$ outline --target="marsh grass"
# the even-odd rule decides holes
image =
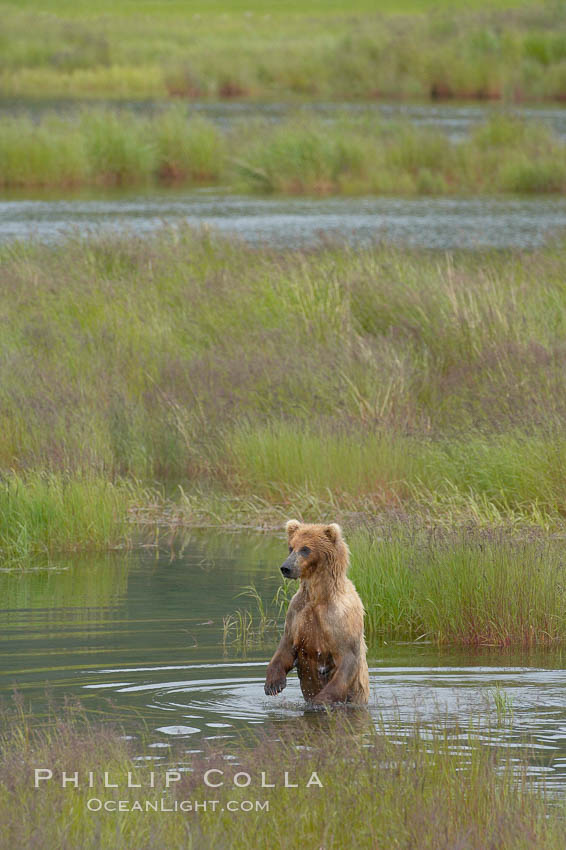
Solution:
[[[24,117],[4,119],[0,132],[0,183],[6,186],[73,186],[96,183],[124,185],[149,181],[196,183],[217,182],[226,169],[223,139],[215,126],[198,117],[188,117],[186,110],[171,108],[162,115],[152,118],[141,118],[127,111],[84,110],[72,119],[49,114],[38,123]]]
[[[6,247],[0,252],[0,312],[4,322],[0,366],[0,467],[23,477],[48,471],[68,481],[90,476],[94,482],[132,480],[150,482],[151,493],[140,494],[136,518],[155,521],[164,503],[153,482],[179,494],[167,521],[262,525],[282,522],[291,509],[304,516],[413,510],[445,525],[456,519],[477,523],[559,526],[566,510],[565,453],[566,380],[562,354],[566,317],[564,245],[560,242],[534,253],[458,255],[452,257],[380,247],[360,250],[331,245],[305,253],[257,251],[209,234],[174,228],[143,240],[135,237],[71,240],[55,248],[26,245]],[[34,526],[16,517],[10,525],[11,546],[27,546],[24,529]],[[100,484],[91,485],[96,498],[120,499]],[[108,511],[100,510],[100,528],[109,528]],[[88,490],[85,484],[81,503],[89,517]],[[29,537],[49,543],[49,532]],[[120,485],[120,496],[126,504],[126,485]]]
[[[132,538],[132,528],[127,516],[131,505],[144,499],[142,488],[133,481],[118,480],[113,483],[93,475],[68,475],[64,473],[30,472],[25,474],[6,473],[0,481],[0,555],[4,569],[9,565],[27,566],[31,562],[48,563],[56,553],[89,549],[93,550],[129,546]]]
[[[249,602],[245,609],[239,609],[223,618],[223,645],[225,649],[230,646],[245,652],[249,647],[263,643],[268,636],[272,637],[277,634],[278,622],[271,614],[269,608],[273,605],[277,604],[280,614],[282,607],[282,594],[278,593],[271,606],[266,603],[254,585],[248,585],[237,596],[247,598],[253,603],[251,612]]]
[[[370,3],[294,6],[294,11],[274,5],[249,8],[222,3],[212,10],[209,3],[190,15],[186,7],[153,4],[150,15],[132,14],[132,7],[122,1],[104,10],[60,3],[2,4],[4,41],[0,66],[0,92],[9,97],[226,98],[235,97],[320,98],[461,98],[521,100],[563,99],[566,92],[564,14],[560,4],[540,4],[509,10],[517,3],[500,1],[495,9],[484,2],[444,10],[427,2],[408,3],[407,14],[400,15],[399,4],[380,4],[380,15]]]
[[[363,600],[366,612],[366,631],[369,639],[429,640],[438,643],[497,646],[516,645],[548,645],[565,640],[566,584],[566,563],[561,539],[513,534],[508,531],[483,531],[471,528],[467,531],[448,532],[439,528],[426,529],[404,523],[351,535],[352,568],[349,573]]]
[[[498,725],[504,726],[510,722],[512,725],[514,711],[513,704],[513,698],[503,689],[499,683],[497,683],[491,690],[491,696],[495,705],[497,716]]]
[[[190,185],[209,184],[246,192],[325,195],[330,194],[447,195],[493,193],[563,193],[566,188],[566,144],[545,127],[501,114],[475,129],[469,138],[457,145],[441,132],[400,122],[386,122],[372,115],[342,116],[332,123],[300,111],[280,124],[259,121],[248,127],[239,121],[227,132],[184,107],[169,107],[144,117],[127,110],[84,110],[67,117],[47,115],[37,122],[25,117],[6,118],[0,126],[0,184],[6,186],[77,186],[87,184],[181,183]]]
[[[60,848],[127,848],[174,847],[198,837],[198,847],[250,847],[250,834],[255,848],[281,847],[336,848],[350,846],[354,838],[357,847],[391,846],[443,850],[463,845],[472,850],[493,846],[509,848],[562,848],[564,831],[562,806],[529,780],[526,769],[527,752],[514,751],[514,760],[502,751],[483,746],[471,727],[468,731],[441,723],[431,730],[421,730],[417,721],[403,738],[384,727],[376,730],[366,714],[321,713],[279,725],[277,736],[259,735],[254,742],[208,742],[201,753],[189,756],[179,748],[169,753],[169,765],[190,768],[167,790],[164,770],[152,765],[155,787],[149,788],[149,765],[132,760],[133,747],[112,729],[89,724],[78,707],[58,712],[49,728],[32,728],[22,707],[13,716],[3,718],[0,746],[0,813],[3,825],[1,846]],[[87,811],[87,799],[141,801],[162,799],[170,809],[177,800],[198,801],[211,794],[202,781],[205,769],[219,769],[226,784],[213,790],[219,806],[190,812],[116,812],[109,816]],[[227,803],[256,799],[269,802],[269,811],[228,811]],[[80,789],[60,788],[61,770],[80,774]],[[54,778],[33,788],[34,768],[50,765]],[[240,789],[231,782],[235,772],[249,773],[253,785]],[[104,771],[119,788],[102,788]],[[276,788],[260,788],[262,770]],[[298,788],[283,789],[284,770]],[[314,771],[324,786],[306,785]],[[97,783],[94,789],[85,786],[91,770]]]
[[[232,432],[228,449],[238,484],[270,502],[288,502],[299,493],[312,493],[331,506],[350,505],[353,510],[372,504],[375,510],[397,508],[409,502],[441,520],[442,511],[449,511],[451,517],[459,515],[496,523],[504,518],[545,525],[545,517],[564,515],[566,491],[561,472],[564,468],[566,445],[558,435],[528,437],[516,432],[493,436],[489,439],[479,435],[434,440],[421,436],[399,436],[386,429],[369,433],[363,429],[329,431],[304,427],[299,433],[293,424],[284,422],[265,427],[245,425]]]
[[[249,611],[238,609],[233,613],[223,617],[223,646],[226,651],[228,646],[235,645],[243,651],[254,641],[255,636],[253,626],[253,618]]]

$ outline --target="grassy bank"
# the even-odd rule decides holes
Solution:
[[[563,349],[566,297],[563,283],[566,256],[563,242],[530,254],[475,254],[447,257],[384,247],[364,250],[332,246],[305,253],[257,250],[185,229],[173,229],[149,238],[71,240],[54,248],[24,245],[2,249],[0,311],[5,330],[1,343],[0,468],[27,475],[34,471],[117,480],[124,477],[184,487],[188,515],[197,487],[201,504],[222,511],[222,494],[252,506],[305,507],[326,504],[331,511],[421,508],[438,517],[464,517],[486,522],[560,523],[566,509],[564,476],[566,389]]]
[[[352,534],[351,540],[352,564],[350,574],[364,602],[366,613],[366,633],[371,640],[431,640],[436,643],[491,646],[519,645],[523,646],[548,645],[566,640],[566,566],[562,540],[489,531],[443,532],[437,528],[425,530],[405,523]]]
[[[60,1],[47,3],[2,3],[3,47],[0,65],[0,93],[6,96],[147,98],[174,97],[197,98],[260,97],[375,98],[464,98],[520,100],[563,100],[566,94],[565,15],[560,4],[535,4],[509,10],[518,3],[499,1],[496,7],[480,0],[455,9],[453,5],[408,0],[402,5],[387,1],[376,6],[367,2],[286,4],[284,11],[278,4],[203,4],[155,3],[132,6],[129,2],[93,6]]]
[[[548,128],[500,114],[476,128],[464,142],[454,144],[444,133],[400,122],[382,120],[374,114],[341,116],[332,122],[299,113],[280,124],[265,122],[237,123],[226,132],[184,107],[170,108],[143,117],[129,111],[83,111],[67,117],[45,115],[39,122],[23,117],[4,119],[0,127],[0,186],[13,187],[156,184],[219,185],[241,192],[331,194],[446,195],[512,193],[563,193],[566,189],[566,144]]]
[[[112,482],[94,474],[31,471],[23,475],[8,471],[0,479],[0,557],[3,568],[25,564],[34,559],[49,560],[56,553],[125,547],[131,543],[131,526],[128,515],[130,509],[149,499],[137,481],[118,479]]]
[[[260,740],[251,748],[218,744],[190,757],[180,752],[172,756],[170,763],[192,768],[167,789],[165,769],[153,765],[156,787],[149,789],[149,767],[132,760],[127,744],[116,733],[98,728],[86,728],[72,718],[60,720],[49,731],[32,731],[25,722],[3,724],[0,775],[1,846],[57,848],[152,848],[156,846],[234,847],[281,848],[343,848],[355,841],[356,847],[392,847],[440,850],[462,845],[473,850],[489,846],[511,848],[563,848],[564,839],[563,806],[548,799],[542,790],[533,788],[519,759],[513,764],[503,754],[484,747],[468,734],[465,748],[457,738],[459,730],[442,726],[422,739],[418,729],[396,744],[386,734],[373,731],[371,725],[322,716],[318,723],[299,721],[279,730],[281,741]],[[88,812],[87,801],[93,798],[116,806],[118,800],[127,800],[129,806],[162,799],[170,809],[184,801],[218,800],[216,810],[162,812],[142,811]],[[224,786],[212,789],[203,784],[204,771],[212,767],[222,772]],[[78,772],[82,787],[61,789],[61,771]],[[34,769],[49,766],[54,778],[34,789]],[[237,788],[230,781],[238,771],[250,774],[251,787]],[[268,811],[241,810],[243,800],[268,804]],[[282,788],[284,770],[298,788]],[[260,788],[262,770],[276,788]],[[306,787],[314,770],[323,786]],[[104,771],[118,788],[102,788]],[[96,779],[95,789],[84,787],[90,770]],[[132,783],[143,788],[127,788],[129,770]]]

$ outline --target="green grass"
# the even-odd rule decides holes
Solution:
[[[359,98],[465,98],[521,100],[563,99],[566,89],[565,17],[560,4],[523,4],[501,0],[495,9],[484,0],[471,4],[406,0],[401,4],[386,0],[377,6],[365,0],[353,4],[323,0],[300,5],[295,1],[282,7],[274,2],[199,3],[144,3],[92,4],[53,0],[49,2],[1,3],[3,26],[0,67],[0,93],[10,97],[67,97],[158,98],[162,97]]]
[[[302,18],[313,14],[325,16],[393,12],[414,12],[421,13],[448,8],[451,12],[464,4],[454,0],[402,0],[398,3],[391,0],[380,0],[376,3],[371,0],[354,0],[346,5],[343,0],[309,0],[308,5],[292,0],[283,7],[275,0],[199,0],[121,0],[117,3],[110,0],[102,0],[94,7],[86,0],[47,0],[39,5],[37,0],[2,0],[5,7],[47,12],[52,14],[95,19],[101,14],[129,17],[137,17],[141,14],[155,16],[155,20],[172,18],[182,19],[190,15],[201,15],[213,20],[217,15],[257,15],[268,14],[280,19],[294,14]],[[523,0],[499,0],[495,4],[486,0],[474,0],[465,4],[466,9],[490,7],[500,9],[511,8],[524,5]]]
[[[145,499],[142,488],[134,482],[118,480],[114,483],[91,474],[79,475],[33,472],[22,475],[7,472],[0,482],[0,557],[4,568],[16,565],[24,566],[39,557],[43,563],[61,552],[128,546],[131,536],[128,515],[129,507]]]
[[[321,715],[282,724],[276,741],[261,737],[254,745],[213,743],[200,754],[190,756],[180,750],[171,754],[170,764],[193,768],[167,790],[165,769],[152,764],[155,788],[148,788],[149,767],[133,761],[131,748],[116,732],[87,724],[69,710],[61,714],[50,729],[32,729],[22,709],[13,719],[5,718],[0,745],[0,814],[3,826],[1,846],[31,847],[38,840],[43,848],[143,848],[188,846],[248,848],[253,835],[253,848],[345,848],[354,844],[359,848],[390,847],[448,850],[458,846],[479,850],[489,846],[517,850],[557,850],[564,845],[563,805],[529,780],[526,769],[526,753],[514,749],[515,763],[501,751],[482,745],[472,726],[467,730],[441,723],[433,730],[420,730],[418,724],[402,738],[385,728],[377,732],[365,714],[346,717]],[[181,801],[218,800],[217,808],[186,812],[88,812],[87,800],[127,801],[164,800],[168,808]],[[223,771],[224,786],[212,790],[204,785],[203,774],[210,767]],[[33,788],[34,768],[50,766],[54,778]],[[79,774],[82,788],[61,788],[61,771]],[[242,811],[237,808],[245,800],[268,802],[269,811]],[[246,788],[235,787],[230,780],[237,771],[250,774],[252,784]],[[298,788],[281,788],[285,769]],[[96,788],[83,787],[89,770],[94,773]],[[261,772],[278,787],[261,789]],[[101,788],[105,771],[118,788]],[[315,771],[323,787],[305,786]],[[128,774],[142,788],[127,788]],[[236,811],[227,810],[234,800]]]
[[[566,639],[566,565],[562,542],[542,536],[512,535],[507,532],[485,531],[447,532],[399,523],[353,534],[350,539],[352,562],[350,574],[363,600],[366,613],[366,634],[370,640],[420,640],[472,646],[547,645]]]
[[[74,186],[88,184],[127,184],[153,182],[217,183],[226,169],[225,141],[214,126],[197,117],[189,119],[181,110],[171,109],[164,115],[151,119],[138,119],[130,113],[83,111],[77,119],[69,121],[51,115],[38,124],[29,119],[5,119],[0,132],[0,183],[6,186]]]
[[[364,502],[383,508],[399,506],[408,501],[431,511],[450,509],[451,516],[466,512],[477,519],[500,520],[504,517],[544,522],[544,516],[563,516],[566,510],[566,486],[562,474],[566,458],[566,441],[559,435],[525,435],[515,432],[487,437],[470,433],[465,437],[431,440],[423,436],[403,436],[386,429],[369,432],[364,429],[335,432],[303,426],[300,430],[292,423],[279,423],[274,426],[242,426],[231,433],[225,462],[231,462],[240,487],[270,501],[292,499],[294,493],[311,492],[340,504],[364,506]]]
[[[152,236],[72,240],[53,248],[25,245],[4,248],[0,257],[0,315],[5,329],[0,346],[0,468],[26,477],[32,473],[116,481],[126,478],[172,487],[181,484],[186,495],[178,504],[187,518],[207,513],[239,522],[265,511],[281,519],[292,506],[309,515],[356,510],[370,513],[407,507],[446,523],[459,518],[481,523],[561,524],[566,511],[566,488],[564,481],[566,386],[562,350],[566,320],[565,249],[562,241],[533,253],[439,255],[382,248],[362,250],[331,246],[307,253],[260,251],[181,227]]]
[[[468,139],[456,145],[441,132],[397,122],[386,122],[372,115],[342,116],[332,123],[299,112],[278,126],[264,122],[238,123],[227,132],[180,106],[167,108],[150,117],[139,117],[129,111],[82,111],[68,118],[46,115],[39,123],[27,118],[6,118],[0,128],[0,184],[8,187],[67,186],[98,184],[174,183],[216,185],[242,192],[302,194],[331,194],[445,195],[513,193],[564,193],[566,189],[566,144],[547,128],[500,114],[476,128]]]

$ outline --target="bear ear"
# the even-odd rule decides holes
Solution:
[[[333,544],[337,544],[342,538],[342,531],[340,526],[336,522],[324,527],[324,533],[330,540]]]
[[[294,519],[289,519],[286,524],[286,531],[289,537],[290,537],[297,531],[300,526],[300,522]]]

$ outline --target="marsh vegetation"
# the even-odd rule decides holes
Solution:
[[[462,842],[471,850],[492,846],[513,848],[563,848],[564,828],[562,805],[534,786],[518,763],[499,751],[483,746],[473,731],[442,724],[433,732],[421,733],[418,723],[407,737],[393,741],[385,728],[376,730],[354,716],[305,720],[280,730],[276,740],[261,735],[251,747],[213,742],[191,758],[180,750],[172,755],[175,766],[189,768],[167,787],[164,767],[156,771],[151,789],[148,763],[132,761],[131,746],[113,730],[87,724],[77,711],[66,711],[49,729],[34,730],[21,712],[1,725],[0,810],[3,826],[2,846],[30,846],[39,837],[43,847],[118,848],[172,846],[198,838],[198,847],[249,847],[252,834],[254,848],[320,847],[337,848],[349,846],[354,827],[357,847],[452,848]],[[162,800],[169,813],[120,811],[108,814],[88,812],[87,801],[102,798],[112,805],[127,797],[129,807]],[[206,798],[218,800],[217,807],[190,811],[173,810],[182,800],[193,802]],[[61,790],[59,776],[66,769],[79,772],[81,788]],[[53,765],[53,779],[33,787],[34,769],[39,765]],[[212,791],[203,784],[203,773],[213,767],[226,784]],[[102,783],[105,771],[117,788],[86,787],[88,771]],[[242,802],[257,799],[270,805],[268,810],[254,811],[239,808]],[[250,775],[253,785],[239,789],[230,779],[238,772]],[[283,768],[298,787],[283,789]],[[276,788],[260,788],[262,770]],[[307,787],[314,771],[324,787]],[[463,738],[467,742],[455,753],[450,744]],[[19,816],[25,804],[26,818]]]
[[[477,126],[468,138],[454,143],[442,131],[378,117],[373,113],[337,116],[333,121],[299,112],[278,124],[259,119],[237,123],[226,131],[184,107],[173,107],[143,117],[127,110],[83,110],[64,117],[46,113],[39,120],[29,117],[5,117],[0,127],[0,186],[26,188],[130,185],[219,185],[238,192],[326,195],[332,194],[408,196],[423,195],[448,196],[508,193],[563,193],[566,189],[566,144],[547,126],[500,114]]]
[[[26,478],[31,472],[183,484],[189,514],[196,486],[221,510],[224,495],[272,506],[329,504],[332,509],[374,510],[420,505],[432,515],[459,516],[486,522],[510,521],[550,525],[561,522],[565,508],[564,465],[566,388],[562,352],[565,314],[562,241],[536,252],[482,253],[447,256],[383,247],[360,250],[332,244],[306,253],[259,249],[177,227],[150,238],[127,237],[73,240],[54,248],[21,244],[3,248],[1,257],[3,338],[0,464]]]
[[[58,0],[39,5],[28,1],[24,3],[2,3],[3,41],[0,68],[0,93],[9,97],[216,98],[252,97],[385,98],[463,98],[513,100],[563,100],[566,93],[566,32],[563,6],[553,3],[522,6],[512,2],[460,4],[413,2],[380,4],[380,13],[368,2],[299,5],[254,3],[181,4],[168,2],[144,7],[150,14],[144,15],[126,0],[93,8]]]
[[[173,229],[146,240],[134,238],[71,240],[54,249],[24,244],[3,249],[1,311],[7,331],[2,340],[1,543],[3,556],[15,564],[70,548],[101,547],[132,541],[142,528],[207,524],[279,527],[289,515],[343,520],[352,546],[354,578],[366,605],[368,634],[379,639],[404,638],[476,644],[547,644],[564,639],[563,558],[559,547],[535,529],[561,534],[566,503],[564,476],[566,387],[563,354],[565,303],[563,242],[532,253],[484,253],[447,256],[382,247],[358,250],[331,244],[305,253],[258,250],[188,229]],[[240,632],[258,631],[241,610]],[[453,529],[468,523],[469,533]]]

